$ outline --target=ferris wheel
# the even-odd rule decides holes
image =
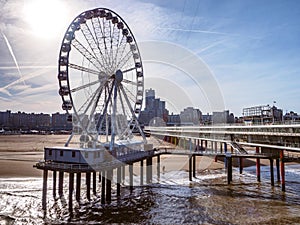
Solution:
[[[79,136],[80,147],[87,148],[95,148],[100,143],[110,143],[111,150],[116,140],[125,140],[130,138],[134,129],[138,129],[143,136],[143,133],[138,122],[138,118],[142,107],[144,88],[144,78],[142,61],[136,41],[130,29],[124,20],[117,13],[105,8],[96,8],[82,13],[75,18],[69,26],[65,34],[60,48],[58,69],[59,93],[62,99],[62,109],[71,115],[73,126],[72,133],[66,145],[67,147],[74,134]]]

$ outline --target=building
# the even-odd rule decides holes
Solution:
[[[246,108],[243,109],[243,119],[245,123],[254,124],[269,124],[273,123],[280,122],[282,121],[283,115],[282,109],[278,109],[276,106],[272,106],[272,107],[268,105],[260,105],[262,106],[257,106]]]
[[[215,124],[221,124],[234,123],[234,115],[233,113],[229,113],[229,110],[225,110],[221,112],[213,112],[212,117],[212,123]]]
[[[12,117],[11,112],[12,111],[8,110],[4,112],[0,112],[0,128],[5,129],[9,129],[11,125],[11,121]]]
[[[145,109],[142,111],[141,112],[139,118],[139,122],[144,125],[148,126],[151,120],[152,120],[155,118],[159,118],[166,123],[168,118],[168,111],[165,107],[165,101],[161,101],[159,98],[155,98],[155,91],[151,88],[145,91]]]
[[[170,115],[168,115],[167,126],[180,126],[181,121],[180,119],[180,115],[178,114],[173,114],[173,113]]]
[[[180,113],[180,117],[181,125],[200,125],[202,118],[202,113],[199,109],[195,109],[192,107],[187,107]]]
[[[291,123],[294,122],[300,122],[300,114],[299,116],[296,112],[290,111],[291,112],[287,112],[283,117],[284,122],[286,123],[291,122]]]
[[[57,113],[52,114],[52,123],[51,121],[52,126],[51,127],[53,131],[63,131],[72,130],[72,123],[67,120],[68,119],[68,115],[67,113],[63,114],[61,114],[57,112]]]
[[[211,116],[208,112],[206,115],[202,115],[202,124],[207,125],[211,125],[212,123],[212,114]]]

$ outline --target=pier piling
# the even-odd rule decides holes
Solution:
[[[117,196],[120,196],[121,182],[121,167],[118,167],[117,170]]]
[[[59,191],[59,196],[62,196],[63,194],[63,186],[64,172],[60,171],[59,174],[59,188],[58,193]]]
[[[142,187],[143,183],[143,178],[144,180],[143,176],[143,172],[144,174],[143,169],[143,160],[141,160],[140,163],[140,184]]]
[[[102,181],[101,185],[102,183],[101,188],[101,204],[105,204],[105,190],[106,184],[105,171],[102,171],[101,174],[101,183]]]
[[[134,190],[133,189],[133,165],[131,162],[129,165],[129,181],[130,191]]]
[[[43,173],[43,186],[42,201],[42,209],[45,210],[46,210],[47,200],[47,184],[48,174],[48,170],[44,170]]]
[[[192,181],[192,155],[187,156],[189,157],[189,181]]]
[[[239,173],[242,174],[243,172],[243,158],[241,157],[239,157]]]
[[[160,176],[160,155],[158,155],[157,158],[157,178],[159,182]]]
[[[76,176],[76,201],[79,202],[80,202],[80,196],[81,182],[81,173],[77,173]]]
[[[282,150],[280,150],[280,156],[281,166],[280,164],[281,168],[281,179],[282,191],[285,192],[285,175],[284,160],[284,151]]]
[[[278,157],[276,160],[276,166],[277,178],[277,182],[280,182],[280,160]]]
[[[260,160],[258,157],[256,160],[256,169],[257,181],[260,182],[261,180],[260,165]],[[259,154],[259,147],[256,147],[256,153]]]
[[[73,198],[74,181],[74,173],[69,173],[69,211],[72,212],[73,208],[73,200],[72,196]]]
[[[230,184],[232,180],[232,157],[230,156],[226,156],[227,168],[227,180],[228,184]]]
[[[152,157],[148,157],[146,160],[146,183],[148,184],[152,182]]]
[[[106,201],[107,203],[111,203],[111,184],[113,176],[113,171],[114,170],[110,169],[107,171],[106,182]]]
[[[274,186],[274,165],[273,164],[274,160],[272,159],[270,159],[270,172],[271,182],[271,186]]]
[[[53,196],[55,200],[56,194],[56,179],[57,171],[54,170],[53,173]]]
[[[196,178],[196,155],[194,155],[193,158],[193,177]]]
[[[86,174],[86,179],[87,193],[86,192],[87,196],[87,199],[90,200],[90,190],[91,178],[91,174],[92,173],[88,172]]]
[[[96,172],[91,173],[93,174],[93,194],[96,195]]]

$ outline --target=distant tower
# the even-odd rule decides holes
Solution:
[[[151,87],[150,89],[145,90],[146,100],[146,108],[153,108],[153,104],[155,97],[155,89],[154,91]]]

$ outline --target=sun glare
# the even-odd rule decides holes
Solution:
[[[67,14],[67,10],[66,6],[63,1],[59,0],[29,0],[24,2],[24,17],[34,35],[44,38],[51,38],[58,35],[61,35],[61,30],[66,27]]]

